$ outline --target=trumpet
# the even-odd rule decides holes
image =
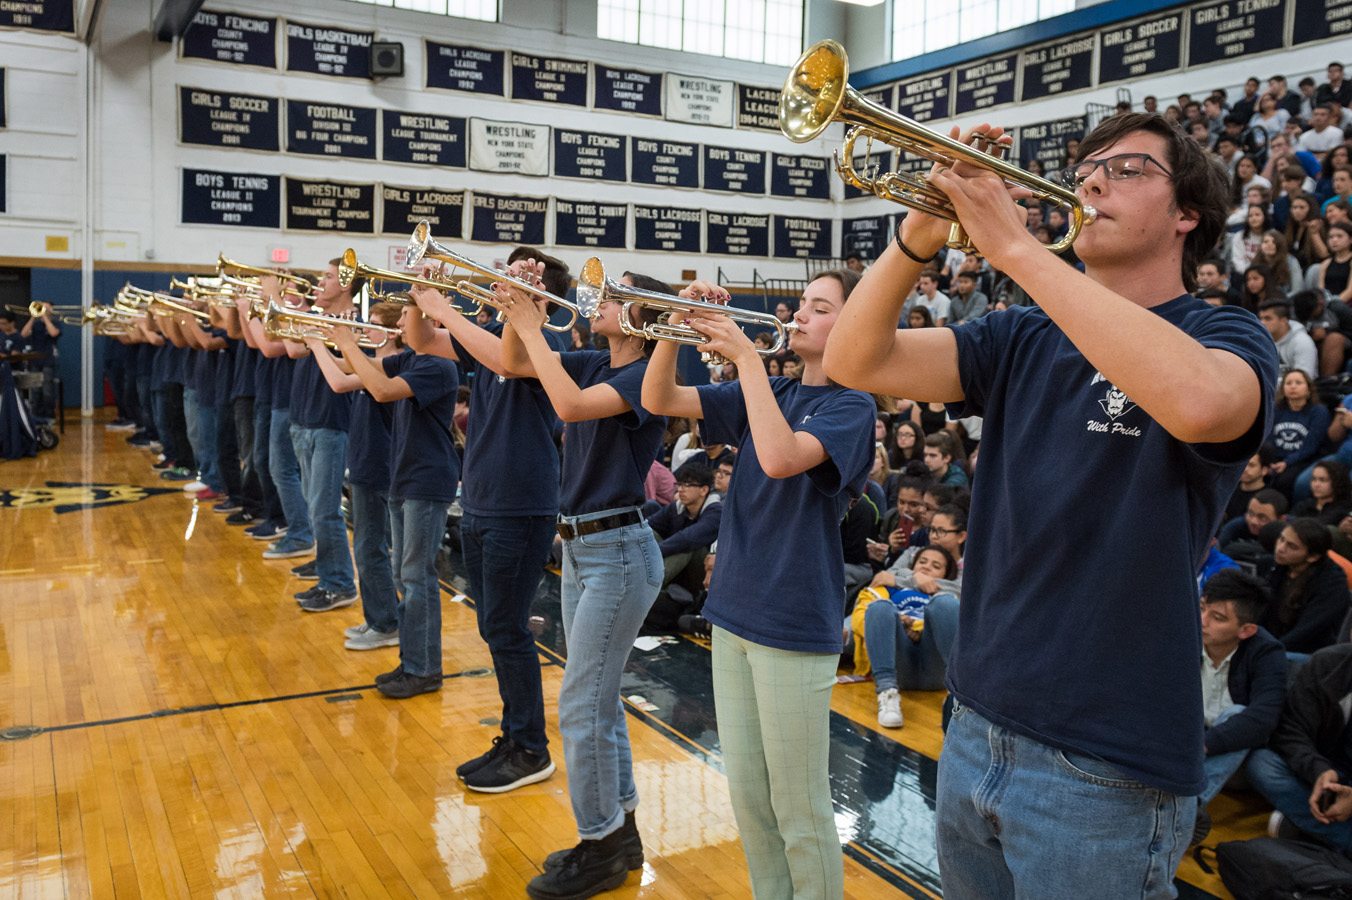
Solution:
[[[32,318],[38,318],[42,316],[44,311],[44,301],[32,301],[27,307],[16,305],[6,304],[5,309],[17,315],[23,315]],[[52,305],[52,313],[72,313],[81,311],[82,307],[70,305]]]
[[[577,292],[580,301],[598,306],[603,302],[614,301],[623,304],[619,320],[621,331],[627,335],[696,346],[708,343],[708,337],[692,327],[671,321],[673,316],[688,310],[696,310],[725,316],[740,325],[768,326],[776,331],[775,341],[770,348],[756,351],[762,356],[771,356],[785,348],[790,337],[798,331],[797,322],[783,323],[771,314],[747,310],[650,291],[623,284],[606,276],[603,263],[594,256],[584,264],[578,278]],[[632,324],[630,313],[633,306],[662,312],[658,322],[641,326]],[[719,354],[703,352],[700,357],[704,362],[718,364],[726,362]]]
[[[779,115],[781,131],[792,141],[802,143],[817,138],[835,120],[853,125],[836,157],[836,171],[847,183],[879,197],[953,222],[948,246],[970,252],[975,249],[959,223],[950,200],[923,176],[900,172],[879,173],[877,165],[865,174],[853,168],[854,144],[860,138],[866,138],[866,154],[874,140],[947,167],[961,161],[993,171],[1009,185],[1028,189],[1036,200],[1061,208],[1067,212],[1068,230],[1064,237],[1046,248],[1059,253],[1070,247],[1084,226],[1091,224],[1097,213],[1071,190],[1030,173],[997,156],[1004,148],[978,133],[976,148],[935,132],[906,117],[869,100],[848,85],[849,68],[847,55],[839,43],[827,39],[809,47],[790,71],[781,94]]]
[[[374,330],[383,332],[383,338],[377,343],[364,334],[357,334],[357,346],[372,349],[383,347],[391,338],[400,334],[400,329],[376,324],[283,307],[273,302],[269,302],[263,316],[263,327],[268,336],[277,339],[302,340],[312,337],[319,339],[328,347],[336,349],[336,345],[328,335],[329,330],[336,327],[346,327],[356,330]]]
[[[144,308],[151,312],[155,312],[154,306],[161,306],[161,312],[190,315],[204,322],[209,321],[211,315],[205,311],[195,309],[180,302],[169,295],[136,287],[127,283],[115,298],[114,305],[119,312],[134,313]]]
[[[546,321],[543,327],[554,332],[566,333],[572,330],[579,316],[589,319],[596,317],[596,305],[581,300],[582,295],[579,290],[579,302],[575,303],[551,293],[538,286],[477,263],[436,242],[430,234],[430,223],[424,219],[416,226],[408,244],[406,257],[408,266],[415,266],[425,259],[432,259],[488,277],[543,299],[568,311],[570,315],[568,322],[556,325]],[[465,313],[476,316],[486,305],[498,309],[501,319],[501,306],[493,290],[474,283],[467,279],[445,283],[440,289],[449,288],[479,304]]]
[[[268,268],[243,264],[218,254],[217,273],[219,277],[233,276],[241,281],[248,281],[256,284],[257,279],[266,276],[273,276],[285,282],[291,282],[299,287],[291,289],[294,296],[306,296],[311,293],[313,287],[309,280],[303,276]],[[294,293],[298,290],[304,293]]]

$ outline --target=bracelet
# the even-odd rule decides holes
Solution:
[[[909,258],[913,261],[922,266],[926,265],[930,260],[920,258],[914,253],[903,243],[901,235],[902,227],[902,223],[900,220],[897,225],[894,237],[896,246]]]

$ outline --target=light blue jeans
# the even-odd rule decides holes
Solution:
[[[1352,821],[1337,822],[1326,825],[1315,819],[1309,808],[1309,800],[1314,784],[1305,781],[1295,774],[1284,759],[1278,754],[1265,748],[1255,750],[1250,754],[1246,768],[1246,773],[1252,786],[1295,826],[1320,842],[1345,853],[1352,853]],[[1348,785],[1350,772],[1338,769],[1340,783]]]
[[[393,575],[402,597],[399,609],[400,660],[406,672],[416,676],[440,675],[442,670],[441,599],[436,562],[436,554],[445,531],[449,504],[439,501],[391,499],[389,503],[391,532],[393,541]]]
[[[895,605],[885,600],[874,601],[864,610],[865,626],[865,644],[878,693],[890,689],[935,691],[943,689],[947,660],[951,651],[958,627],[959,601],[952,593],[941,593],[934,596],[925,608],[923,628],[919,642],[913,642],[903,626]]]
[[[314,540],[307,507],[301,484],[300,470],[291,434],[289,409],[273,408],[270,415],[269,469],[286,520],[287,532],[279,544],[284,549],[313,548]]]
[[[580,839],[600,839],[622,826],[624,815],[638,805],[626,719],[620,693],[621,678],[637,634],[658,593],[663,576],[662,558],[655,535],[645,522],[564,541],[561,595],[567,661],[559,698],[559,726],[564,747],[570,796]],[[621,512],[613,509],[586,515],[582,520]]]
[[[1204,758],[1204,769],[1207,779],[1207,787],[1199,797],[1200,805],[1204,807],[1219,793],[1226,783],[1243,765],[1249,753],[1249,747],[1213,756],[1209,755]],[[1216,727],[1246,709],[1245,705],[1235,704],[1223,710],[1211,727]]]
[[[300,469],[300,476],[315,542],[317,571],[320,589],[339,594],[350,594],[356,591],[351,554],[341,508],[343,483],[346,465],[347,432],[331,429],[305,428],[292,423],[291,436]]]
[[[387,492],[353,483],[350,487],[353,524],[353,548],[365,622],[371,628],[384,634],[396,631],[399,625],[398,595],[396,590],[391,559],[392,526]]]
[[[1058,750],[991,723],[957,701],[938,763],[936,837],[944,900],[1006,900],[1035,897],[1039,900],[1139,900],[1177,897],[1172,880],[1191,837],[1197,806],[1196,798],[1176,795],[1138,783],[1113,766],[1093,758]]]

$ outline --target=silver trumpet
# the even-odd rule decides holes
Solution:
[[[689,309],[725,316],[738,324],[772,328],[777,332],[771,348],[758,350],[760,356],[772,356],[787,347],[789,338],[799,330],[796,322],[784,323],[771,314],[649,291],[623,284],[606,276],[603,265],[599,258],[593,257],[584,264],[578,278],[577,293],[580,305],[596,308],[604,301],[621,302],[620,329],[627,335],[696,346],[708,343],[708,337],[692,327],[672,320]],[[634,306],[661,311],[662,315],[656,323],[638,326],[631,322],[631,311]],[[706,363],[721,364],[727,361],[717,354],[702,351],[701,358]]]
[[[283,307],[270,300],[262,319],[263,327],[268,336],[275,339],[303,340],[310,337],[318,338],[330,348],[337,349],[329,334],[329,330],[336,327],[347,327],[358,331],[356,338],[358,346],[371,349],[383,347],[392,337],[401,334],[400,329],[367,322]],[[361,332],[365,330],[375,330],[383,333],[382,339],[377,343]]]

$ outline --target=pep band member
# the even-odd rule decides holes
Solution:
[[[588,897],[624,884],[628,870],[642,867],[642,849],[633,814],[638,802],[625,715],[620,696],[620,680],[635,638],[660,588],[663,572],[657,540],[639,511],[645,499],[644,480],[661,447],[666,420],[647,411],[640,403],[642,379],[648,364],[644,339],[623,334],[620,325],[621,303],[603,303],[591,327],[609,341],[610,351],[553,352],[541,330],[546,315],[542,304],[500,283],[497,292],[510,323],[501,336],[504,367],[515,376],[538,378],[565,427],[558,533],[564,538],[561,601],[568,656],[559,701],[559,727],[563,738],[570,797],[581,841],[574,848],[549,855],[543,873],[530,881],[526,892],[535,900]],[[540,275],[539,265],[516,263],[513,271]]]
[[[1125,112],[1104,120],[1079,146],[1079,162],[1064,171],[1081,199],[1099,212],[1074,245],[1087,271],[1077,272],[1036,243],[1002,178],[962,163],[931,174],[982,255],[1038,301],[957,327],[896,332],[891,328],[925,260],[944,246],[950,223],[915,211],[905,217],[894,241],[865,275],[829,341],[823,365],[828,376],[853,387],[950,405],[953,418],[984,415],[980,473],[973,492],[958,633],[946,680],[956,702],[938,768],[937,845],[945,899],[982,900],[1032,896],[1050,900],[1166,898],[1192,832],[1203,775],[1203,704],[1196,668],[1202,652],[1196,574],[1228,499],[1270,427],[1277,363],[1273,341],[1250,313],[1190,297],[1198,260],[1220,237],[1226,216],[1225,181],[1204,150],[1160,117]]]
[[[750,338],[728,317],[708,312],[691,314],[690,325],[710,338],[701,348],[735,362],[742,374],[738,382],[687,388],[676,384],[677,344],[659,343],[643,385],[643,402],[656,412],[699,419],[705,440],[739,447],[718,538],[718,557],[702,614],[713,626],[713,675],[718,727],[734,810],[756,899],[843,897],[843,858],[834,818],[828,770],[830,700],[842,646],[845,580],[840,521],[864,490],[873,459],[876,404],[867,394],[834,385],[824,375],[820,364],[828,336],[860,276],[846,269],[822,273],[807,285],[793,319],[799,327],[789,346],[804,362],[803,380],[767,376]],[[724,289],[697,280],[681,296],[729,301]],[[780,547],[781,559],[766,558]]]

